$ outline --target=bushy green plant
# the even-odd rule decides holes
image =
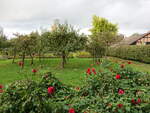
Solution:
[[[85,80],[85,84],[81,87],[76,88],[69,86],[67,86],[54,77],[51,73],[47,73],[42,76],[42,80],[40,82],[36,82],[29,80],[24,80],[15,82],[11,84],[8,88],[4,90],[0,97],[0,112],[3,113],[69,113],[115,113],[113,112],[120,113],[150,113],[150,76],[146,73],[139,72],[134,70],[129,66],[133,64],[128,64],[124,65],[110,62],[109,60],[104,60],[99,65],[101,70],[97,70],[94,68],[89,68],[86,72]],[[76,112],[68,112],[71,107]],[[54,90],[47,90],[50,88],[54,88]]]
[[[69,97],[71,94],[71,89],[68,87],[67,87],[60,82],[54,77],[50,74],[52,73],[46,73],[48,74],[44,75],[42,80],[38,83],[35,82],[30,80],[24,80],[15,82],[10,85],[4,92],[1,96],[0,99],[0,112],[3,113],[61,113],[66,113],[68,109],[68,107],[66,107],[65,100],[67,103],[66,97],[70,98]],[[48,94],[47,89],[49,86],[53,86],[55,89],[55,90],[54,94],[50,95]]]
[[[75,53],[75,57],[82,58],[88,58],[92,57],[90,53],[85,51],[79,51]]]
[[[112,63],[108,64],[106,69],[101,72],[100,72],[95,75],[91,74],[87,74],[87,80],[86,78],[87,83],[81,89],[79,93],[79,96],[80,100],[78,100],[74,106],[78,106],[82,112],[85,111],[88,113],[115,113],[113,112],[122,113],[149,113],[150,111],[150,95],[149,97],[150,89],[150,85],[149,80],[150,82],[150,77],[148,74],[135,71],[129,66],[124,66],[126,67],[121,68],[119,64],[110,64]],[[120,78],[115,77],[120,75]],[[105,64],[100,64],[102,65],[106,64],[104,63]],[[89,103],[89,105],[86,104]]]

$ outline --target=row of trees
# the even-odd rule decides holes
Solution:
[[[2,50],[7,50],[12,57],[13,55],[13,62],[14,62],[17,55],[21,56],[22,60],[23,64],[24,63],[25,57],[29,55],[32,60],[31,59],[31,64],[33,64],[33,60],[35,55],[39,56],[39,60],[41,60],[41,56],[45,53],[53,53],[58,56],[62,57],[62,61],[61,65],[63,69],[64,67],[67,62],[67,58],[70,52],[75,52],[81,50],[86,50],[90,52],[92,54],[94,61],[98,61],[102,56],[104,56],[109,46],[121,40],[123,38],[119,36],[118,35],[118,29],[116,24],[114,24],[110,23],[107,19],[98,17],[99,16],[93,16],[93,23],[92,21],[93,26],[90,30],[92,34],[93,35],[87,36],[79,33],[79,31],[74,29],[72,26],[67,23],[61,24],[57,21],[53,24],[50,31],[44,31],[40,33],[36,31],[31,33],[27,35],[15,34],[15,38],[14,38],[10,40],[0,41],[1,42],[7,42],[7,46],[5,46],[0,43],[1,44],[0,48],[4,49]],[[4,39],[2,38],[0,38],[0,39]]]
[[[67,62],[67,60],[66,59],[70,52],[76,52],[76,51],[84,49],[85,45],[87,41],[87,37],[83,34],[81,34],[70,25],[66,23],[62,24],[61,24],[57,22],[52,26],[52,30],[50,31],[45,31],[41,33],[40,33],[36,31],[26,35],[17,34],[13,34],[15,35],[15,38],[6,41],[10,44],[4,49],[10,54],[8,55],[13,56],[13,63],[14,63],[17,56],[19,55],[22,59],[22,63],[24,64],[26,56],[30,56],[31,60],[31,66],[34,62],[33,61],[35,55],[39,57],[39,61],[40,60],[44,53],[52,53],[62,58],[62,68],[64,68],[64,67]]]

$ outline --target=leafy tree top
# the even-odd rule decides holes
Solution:
[[[64,24],[57,23],[56,25],[55,23],[55,28],[54,26],[51,32],[50,32],[48,37],[49,41],[49,45],[51,46],[51,49],[57,53],[59,53],[66,52],[64,53],[72,52],[82,49],[83,49],[84,46],[86,42],[87,38],[87,37],[82,34],[81,36],[78,32],[79,31],[77,31],[70,25],[66,23]]]
[[[90,30],[92,33],[92,35],[96,35],[98,33],[105,32],[109,32],[115,34],[117,34],[118,30],[117,24],[113,24],[106,19],[101,17],[99,17],[95,15],[93,17],[92,26],[93,26]]]

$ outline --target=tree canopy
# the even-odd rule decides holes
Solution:
[[[65,65],[67,55],[71,52],[75,52],[75,51],[83,49],[86,43],[87,39],[87,37],[85,35],[81,34],[79,34],[77,30],[76,30],[70,25],[66,23],[65,24],[55,23],[51,32],[49,32],[48,39],[49,46],[52,51],[57,54],[61,56],[62,58],[62,67],[64,67],[64,63]]]
[[[118,35],[117,37],[118,29],[117,24],[114,24],[108,21],[107,19],[94,15],[93,17],[92,24],[92,28],[90,30],[92,34],[91,34],[90,38],[90,42],[88,46],[88,48],[90,52],[93,56],[94,59],[99,60],[99,57],[103,57],[101,56],[105,55],[106,51],[108,47],[109,46],[113,44],[118,41]]]

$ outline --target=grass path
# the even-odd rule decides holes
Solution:
[[[150,64],[141,63],[141,62],[132,61],[132,66],[131,64],[130,66],[132,67],[136,70],[144,72],[146,72],[150,73]],[[120,63],[125,62],[131,61],[132,60],[126,60],[114,57],[109,57],[109,58],[111,61]]]

